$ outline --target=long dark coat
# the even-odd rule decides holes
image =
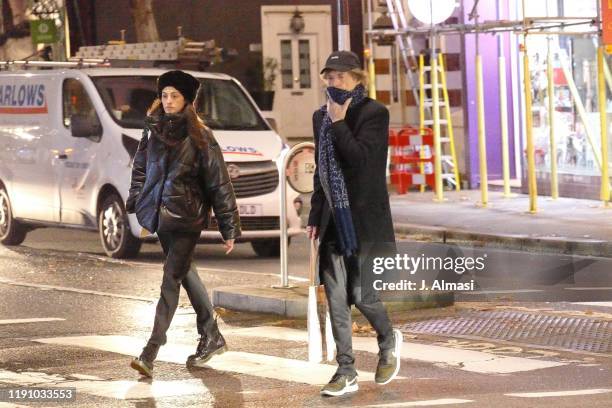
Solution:
[[[390,208],[386,179],[389,125],[389,112],[385,106],[367,97],[363,103],[348,110],[345,119],[332,124],[335,147],[340,166],[343,172],[347,188],[352,217],[359,245],[359,271],[350,272],[362,274],[358,280],[363,283],[361,291],[363,303],[375,300],[371,283],[374,278],[371,268],[371,257],[376,256],[392,256],[396,249],[394,232]],[[328,238],[328,234],[336,234],[331,211],[320,182],[318,170],[315,170],[313,192],[308,225],[319,227],[320,243]],[[319,132],[324,114],[318,109],[313,116],[313,129],[315,141],[315,157],[318,165]],[[319,259],[319,270],[325,267],[325,260]]]

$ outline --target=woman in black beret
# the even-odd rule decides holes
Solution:
[[[221,150],[211,131],[197,115],[193,103],[200,85],[198,80],[190,74],[176,70],[163,73],[157,80],[158,97],[149,109],[142,138],[134,159],[130,192],[126,204],[127,213],[135,213],[141,226],[151,232],[156,232],[164,252],[165,259],[160,298],[158,302],[151,336],[139,357],[131,361],[131,367],[148,377],[152,376],[153,364],[160,346],[166,343],[166,334],[178,304],[181,285],[185,288],[197,316],[197,331],[201,335],[195,354],[188,357],[187,366],[199,366],[205,364],[213,355],[223,353],[227,348],[213,315],[213,309],[206,290],[199,277],[192,259],[195,246],[202,230],[209,225],[211,207],[214,211],[227,253],[232,251],[235,239],[241,235],[239,216],[234,193]]]

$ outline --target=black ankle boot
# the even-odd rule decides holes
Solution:
[[[152,378],[152,374],[154,366],[152,362],[156,359],[159,349],[159,345],[148,342],[146,346],[144,347],[142,352],[138,358],[133,359],[130,365],[132,369],[133,368],[143,375]]]
[[[186,364],[189,367],[202,367],[215,355],[223,354],[227,349],[226,343],[224,338],[221,334],[215,320],[213,328],[210,332],[201,336],[198,345],[196,349],[196,353],[188,357]]]

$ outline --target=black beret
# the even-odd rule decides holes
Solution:
[[[200,83],[196,78],[189,74],[179,70],[172,70],[174,71],[169,71],[159,76],[157,83],[158,97],[161,99],[162,91],[165,87],[169,86],[173,87],[179,91],[187,101],[192,102],[195,100]]]

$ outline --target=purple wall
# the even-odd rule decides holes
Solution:
[[[499,93],[498,56],[498,37],[490,34],[479,34],[479,47],[483,68],[484,99],[485,109],[485,123],[487,148],[488,180],[503,179]],[[466,34],[464,42],[465,79],[464,83],[466,130],[466,162],[470,186],[474,188],[478,186],[480,179],[478,145],[478,125],[476,75],[475,59],[476,55],[476,34]],[[516,41],[516,36],[507,33],[503,35],[503,51],[506,58],[506,81],[508,113],[508,132],[510,159],[510,174],[512,178],[515,174],[514,157],[513,105],[512,107],[513,92],[511,78],[510,41]],[[499,17],[497,13],[496,1],[480,2],[478,10],[480,21],[503,19],[508,19],[508,0],[503,0]],[[475,0],[463,0],[463,18],[465,24],[474,24],[468,19]]]

